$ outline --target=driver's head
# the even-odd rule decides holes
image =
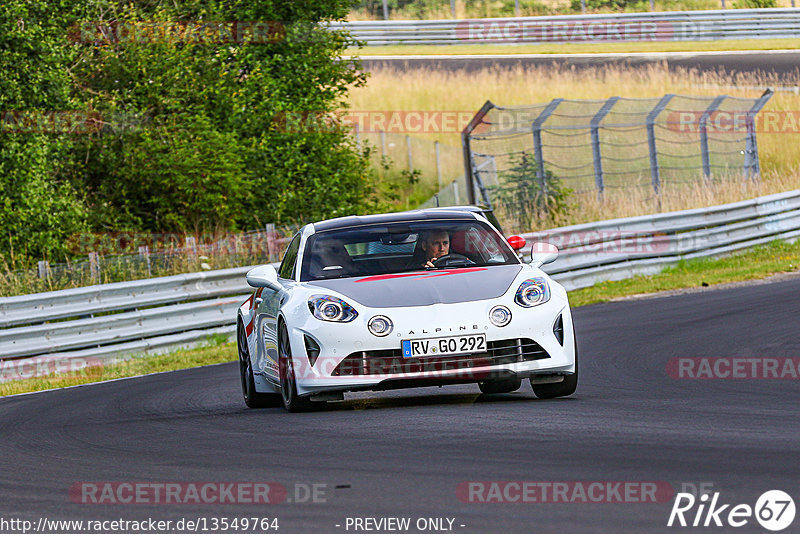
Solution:
[[[431,230],[425,234],[421,243],[421,247],[425,251],[427,260],[431,260],[449,254],[450,242],[449,234],[446,230]]]

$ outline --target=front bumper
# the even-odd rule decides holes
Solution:
[[[454,304],[442,304],[420,307],[371,309],[358,305],[359,316],[350,323],[324,322],[302,312],[288,319],[297,387],[299,395],[310,395],[323,392],[397,388],[470,382],[505,376],[526,377],[537,374],[570,374],[574,372],[575,354],[572,319],[566,297],[556,294],[545,304],[531,308],[522,308],[510,300],[500,299]],[[484,333],[490,350],[483,353],[431,358],[403,358],[400,341]],[[375,315],[387,315],[395,326],[387,337],[376,337],[367,330],[367,322]],[[498,304],[505,304],[512,312],[512,321],[504,327],[494,326],[489,320],[489,309]],[[313,339],[321,351],[312,366],[307,349],[307,338]],[[554,332],[554,325],[560,316],[563,326],[562,341]]]

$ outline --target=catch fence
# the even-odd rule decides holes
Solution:
[[[755,117],[774,93],[767,89],[759,99],[724,96],[691,96],[668,94],[658,98],[629,98],[615,97],[599,100],[573,100],[557,98],[550,102],[528,106],[503,107],[487,102],[462,133],[464,164],[467,178],[466,191],[470,202],[484,203],[519,220],[524,227],[532,216],[571,195],[596,195],[602,201],[607,191],[640,189],[640,198],[652,197],[658,200],[665,189],[682,184],[705,184],[734,179],[759,180],[760,171]]]

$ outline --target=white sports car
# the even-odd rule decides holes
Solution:
[[[539,268],[555,259],[558,251],[550,245],[534,246],[530,265],[522,262],[514,251],[525,245],[521,237],[504,238],[477,208],[435,208],[401,213],[339,218],[305,225],[290,242],[278,271],[268,264],[249,271],[247,281],[256,291],[238,310],[238,347],[243,398],[249,408],[281,405],[291,412],[309,410],[327,401],[343,399],[346,392],[477,382],[483,393],[504,393],[517,390],[526,377],[539,398],[566,396],[575,392],[578,377],[577,354],[572,319],[566,291]]]

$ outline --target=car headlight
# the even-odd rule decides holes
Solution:
[[[383,337],[391,333],[393,327],[393,323],[388,317],[379,315],[370,319],[368,323],[368,329],[374,336]]]
[[[506,306],[499,305],[492,308],[489,313],[489,319],[495,326],[502,327],[506,326],[511,320],[512,316],[511,312]]]
[[[342,300],[332,296],[314,296],[308,300],[309,309],[316,318],[324,321],[335,322],[349,322],[356,318],[358,314],[354,308]]]
[[[526,307],[533,307],[547,302],[550,298],[550,290],[548,282],[543,278],[537,277],[525,281],[521,284],[516,293],[515,302],[521,306]]]

